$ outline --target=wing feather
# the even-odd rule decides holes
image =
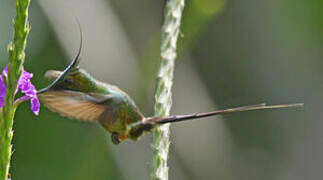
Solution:
[[[102,95],[98,95],[92,96],[84,93],[72,91],[62,90],[60,91],[47,91],[42,93],[38,95],[42,103],[52,111],[58,113],[62,116],[79,120],[86,121],[97,121],[101,114],[106,110],[106,106],[99,103],[108,98],[107,96]]]

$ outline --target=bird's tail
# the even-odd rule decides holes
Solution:
[[[251,111],[255,110],[272,109],[277,109],[295,107],[302,107],[303,103],[290,104],[274,105],[266,105],[266,103],[262,103],[260,104],[252,105],[237,107],[214,111],[211,112],[197,113],[185,115],[180,115],[170,116],[162,118],[156,117],[147,118],[143,123],[146,124],[155,125],[168,123],[172,123],[190,120],[206,117],[218,115],[223,114],[227,114],[235,112]]]
[[[179,115],[164,117],[150,117],[146,118],[142,121],[132,124],[131,128],[130,129],[130,135],[132,139],[136,139],[146,132],[151,132],[152,129],[156,126],[167,123],[172,123],[190,120],[206,117],[218,115],[223,114],[227,114],[235,112],[251,111],[255,110],[272,109],[288,108],[293,107],[302,107],[303,103],[292,104],[272,105],[267,106],[265,103],[261,103],[263,104],[260,104],[231,108],[220,110],[210,112],[198,113],[191,114],[185,115]]]

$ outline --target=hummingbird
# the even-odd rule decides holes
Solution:
[[[82,34],[81,41],[78,52],[70,64],[62,71],[50,70],[45,73],[46,78],[53,81],[50,85],[36,92],[40,100],[49,110],[59,113],[62,116],[78,120],[90,122],[95,122],[101,124],[104,129],[111,133],[111,140],[113,144],[118,144],[126,139],[137,140],[145,134],[149,133],[157,126],[167,123],[172,123],[229,113],[256,110],[295,107],[301,107],[303,103],[274,105],[267,106],[265,103],[231,108],[209,112],[189,114],[187,115],[175,115],[167,117],[145,117],[136,105],[129,95],[116,86],[97,80],[87,72],[79,66],[81,50],[82,50]]]

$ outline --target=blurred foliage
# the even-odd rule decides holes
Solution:
[[[321,157],[322,116],[321,107],[323,86],[322,75],[322,32],[323,1],[316,0],[259,1],[255,0],[237,1],[213,0],[186,0],[179,47],[179,65],[189,60],[193,63],[211,98],[219,107],[224,107],[264,102],[273,103],[305,102],[304,114],[296,110],[245,113],[224,116],[226,127],[233,139],[233,152],[228,152],[228,162],[218,165],[226,171],[210,176],[193,173],[190,165],[175,150],[171,149],[176,156],[172,156],[171,160],[178,161],[179,166],[172,167],[171,173],[177,171],[176,167],[181,167],[188,177],[200,177],[200,179],[222,179],[227,176],[236,179],[320,179],[323,175],[320,168],[323,161]],[[42,106],[40,116],[35,118],[26,103],[18,109],[15,123],[14,150],[11,173],[14,179],[123,179],[128,170],[118,166],[109,142],[109,135],[98,125],[77,122],[60,117]],[[107,1],[113,8],[126,32],[138,57],[137,94],[134,98],[144,110],[146,115],[152,114],[152,106],[160,40],[160,27],[162,22],[164,1]],[[42,76],[49,69],[63,69],[66,64],[67,57],[47,21],[46,15],[34,0],[31,7],[31,24],[32,28],[26,52],[26,70],[34,73],[33,81],[39,89],[49,83]],[[6,49],[12,35],[11,22],[14,10],[14,1],[0,0],[0,64],[5,64],[7,60]],[[193,156],[208,156],[209,161],[221,161],[208,154],[198,154]],[[215,140],[211,137],[202,141],[211,142]],[[149,170],[149,164],[137,165],[146,166]]]

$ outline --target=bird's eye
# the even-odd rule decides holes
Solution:
[[[111,134],[111,139],[113,144],[118,145],[120,142],[118,135],[118,133],[114,132]]]
[[[67,78],[63,80],[65,81],[64,82],[67,84],[72,84],[72,80],[68,78]]]

